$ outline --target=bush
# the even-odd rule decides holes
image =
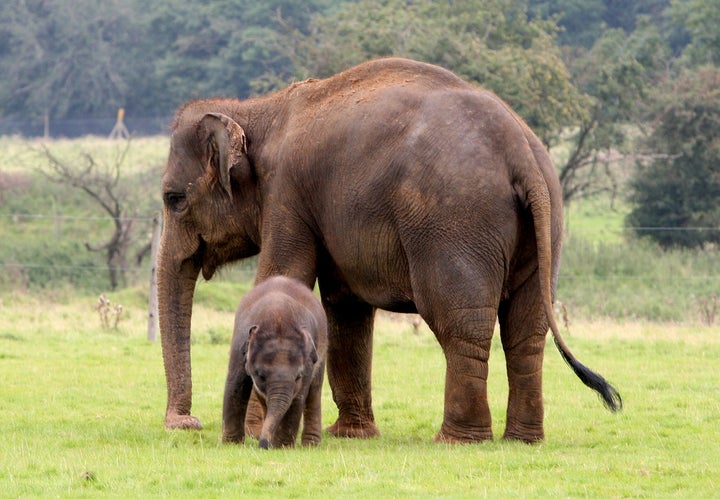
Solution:
[[[656,120],[657,125],[645,144],[653,154],[653,160],[639,163],[637,172],[631,183],[631,201],[636,205],[627,218],[627,224],[635,229],[638,235],[652,239],[664,247],[678,246],[692,248],[711,243],[720,243],[720,165],[720,68],[704,68],[686,74],[664,90]],[[663,230],[647,230],[647,228],[662,228]]]

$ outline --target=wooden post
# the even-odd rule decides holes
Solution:
[[[149,295],[148,327],[147,338],[149,342],[155,342],[157,338],[157,334],[159,327],[157,284],[157,256],[161,232],[160,213],[156,213],[153,219],[153,227],[151,247],[151,273]]]
[[[108,138],[113,139],[122,138],[129,139],[130,137],[129,132],[124,123],[124,115],[125,113],[124,108],[119,108],[118,110],[116,123],[113,128],[108,137]]]
[[[44,125],[43,136],[46,141],[50,138],[50,132],[49,123],[50,119],[48,110],[44,115]]]

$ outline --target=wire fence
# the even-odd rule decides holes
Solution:
[[[152,267],[152,262],[148,261],[139,266],[115,267],[104,264],[90,265],[84,264],[80,265],[26,261],[19,261],[16,257],[11,261],[0,261],[0,268],[15,272],[22,272],[28,270],[48,270],[70,272],[81,272],[105,274],[112,270],[138,275],[150,274]],[[560,279],[590,279],[608,281],[643,281],[656,282],[660,280],[674,281],[679,279],[689,281],[707,281],[720,280],[720,274],[687,275],[683,276],[674,275],[669,273],[664,276],[656,276],[628,275],[624,273],[607,273],[600,275],[575,274],[571,272],[561,270]],[[116,220],[110,217],[94,216],[77,216],[56,214],[30,213],[0,213],[0,219],[9,219],[16,223],[27,220],[78,221],[97,221],[108,222]],[[595,229],[600,232],[627,234],[632,232],[671,231],[686,231],[690,232],[705,231],[720,231],[719,227],[623,227],[615,229]],[[123,221],[151,222],[155,217],[141,215],[132,217],[122,217]],[[235,271],[246,273],[254,272],[253,268],[239,268]],[[594,230],[585,228],[581,232],[586,233]]]

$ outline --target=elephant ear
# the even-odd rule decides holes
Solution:
[[[305,327],[301,327],[300,329],[303,335],[306,344],[306,348],[309,352],[309,357],[311,360],[312,364],[315,364],[319,359],[316,347],[312,337],[309,332]]]
[[[243,344],[240,351],[242,357],[247,364],[248,360],[248,353],[250,349],[250,341],[254,338],[257,331],[258,327],[257,325],[253,325],[249,330],[247,339]]]
[[[207,142],[209,164],[216,169],[215,173],[224,191],[232,198],[232,192],[230,181],[230,171],[247,153],[247,140],[243,129],[230,117],[221,113],[206,113],[198,125],[208,132]]]

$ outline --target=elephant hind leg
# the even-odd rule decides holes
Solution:
[[[259,399],[255,391],[252,389],[249,400],[247,410],[245,417],[245,431],[246,435],[252,438],[259,438],[261,432],[265,414],[265,409]]]
[[[434,440],[443,442],[460,443],[480,442],[493,439],[491,415],[487,398],[488,361],[491,341],[497,313],[495,307],[484,307],[452,310],[446,311],[439,320],[434,320],[432,326],[444,351],[447,365],[446,372],[444,418],[441,428]]]
[[[507,374],[509,387],[506,428],[503,438],[531,443],[544,440],[543,419],[544,415],[542,391],[542,367],[548,324],[543,307],[539,300],[539,288],[535,284],[538,279],[529,279],[527,283],[507,300],[501,304],[499,315],[502,341],[506,359]]]

